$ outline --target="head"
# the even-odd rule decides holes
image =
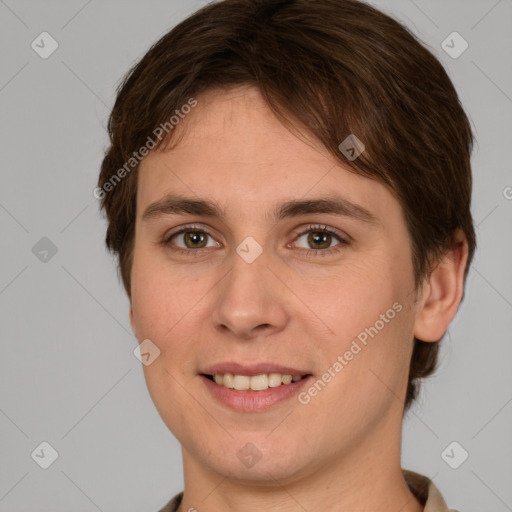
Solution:
[[[472,132],[450,78],[437,60],[403,25],[366,4],[353,0],[227,0],[205,6],[163,36],[129,72],[119,89],[109,123],[110,145],[103,161],[96,194],[108,218],[106,245],[118,256],[121,277],[130,301],[132,326],[139,341],[149,338],[160,348],[161,356],[144,370],[150,393],[163,419],[188,451],[213,455],[211,446],[228,447],[231,441],[225,430],[249,433],[263,453],[282,453],[284,475],[287,455],[293,453],[309,467],[328,454],[334,438],[339,451],[410,407],[417,395],[419,382],[435,370],[439,344],[463,297],[463,287],[476,244],[470,208]],[[275,414],[256,414],[247,423],[213,405],[210,413],[221,423],[206,431],[194,430],[205,411],[191,399],[203,393],[200,372],[213,362],[254,360],[283,362],[312,374],[315,382],[331,369],[331,377],[321,391],[304,394],[286,429],[268,438],[269,427],[280,422]],[[236,249],[249,237],[258,243],[247,249],[263,251],[250,264]],[[345,199],[343,216],[335,215],[320,199]],[[310,453],[300,446],[319,430],[325,441],[311,444]],[[332,369],[338,355],[354,354],[341,370]],[[275,209],[294,200],[302,203],[286,208],[286,215],[274,216]],[[192,239],[176,233],[186,224]],[[193,200],[176,207],[176,198]],[[232,460],[221,462],[228,469]]]

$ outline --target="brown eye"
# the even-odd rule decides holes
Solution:
[[[215,247],[220,247],[220,244],[213,239],[212,235],[202,229],[198,229],[191,227],[185,227],[180,230],[164,238],[163,243],[166,246],[176,251],[188,251],[195,252],[200,249]]]
[[[207,240],[207,236],[204,232],[198,231],[189,231],[184,233],[183,239],[186,247],[191,249],[198,248],[202,248],[206,246]]]
[[[307,256],[327,256],[342,250],[347,246],[350,245],[350,238],[346,238],[340,233],[331,229],[326,226],[309,226],[309,228],[297,234],[297,237],[293,245],[301,249],[306,251]],[[337,241],[339,243],[332,243]]]
[[[310,244],[311,248],[316,249],[322,249],[329,248],[332,240],[332,235],[321,231],[311,231],[307,238],[308,244]]]

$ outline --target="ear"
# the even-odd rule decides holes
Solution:
[[[464,288],[464,274],[468,257],[468,245],[465,237],[461,230],[457,230],[454,234],[451,246],[445,253],[424,284],[418,311],[414,326],[414,336],[420,340],[427,342],[436,342],[442,338],[457,311],[463,296]]]

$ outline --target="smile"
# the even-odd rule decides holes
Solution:
[[[300,369],[267,363],[244,365],[232,362],[227,362],[214,365],[203,369],[198,375],[205,386],[207,395],[219,404],[240,412],[262,412],[294,398],[309,381],[313,378],[312,374]],[[293,403],[297,403],[296,399]]]
[[[220,386],[230,389],[241,391],[263,391],[272,388],[289,385],[299,381],[307,375],[296,375],[276,373],[264,373],[257,375],[250,376],[246,375],[235,375],[231,373],[207,375],[204,376]]]

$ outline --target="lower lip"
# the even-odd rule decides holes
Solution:
[[[283,402],[298,394],[299,389],[305,385],[310,379],[311,375],[303,378],[299,381],[260,391],[240,391],[228,388],[217,384],[201,374],[202,379],[210,393],[220,402],[238,411],[251,412],[258,412],[267,410],[279,403]]]

